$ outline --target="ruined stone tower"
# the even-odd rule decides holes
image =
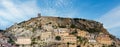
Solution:
[[[42,14],[38,13],[38,17],[41,17],[41,15]]]

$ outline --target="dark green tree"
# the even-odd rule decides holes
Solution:
[[[60,36],[56,36],[55,39],[56,40],[60,41],[61,39],[61,37]]]
[[[73,24],[72,23],[70,27],[72,28],[76,28],[77,27]]]

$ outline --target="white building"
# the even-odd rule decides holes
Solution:
[[[89,34],[89,38],[88,42],[93,43],[97,42],[95,38],[96,37],[95,34]]]
[[[24,47],[22,46],[26,47],[30,47],[31,41],[31,39],[29,38],[19,37],[21,38],[17,38],[17,41],[15,43],[19,45],[19,47]]]

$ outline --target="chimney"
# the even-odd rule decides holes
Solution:
[[[38,17],[41,17],[41,15],[42,14],[38,13]]]

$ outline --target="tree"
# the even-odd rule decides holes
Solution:
[[[87,31],[90,33],[100,32],[100,30],[96,29],[88,29]]]
[[[77,47],[81,47],[79,44]]]
[[[74,18],[74,20],[80,20],[80,18]]]
[[[103,43],[102,47],[106,47]]]
[[[74,34],[74,35],[78,33],[76,29],[70,34]]]
[[[61,40],[61,37],[60,36],[56,36],[55,39],[59,41]]]
[[[69,44],[71,43],[67,42],[67,47],[69,47]]]
[[[10,38],[8,42],[9,43],[14,44],[15,43],[14,40],[9,37]]]
[[[77,35],[77,39],[78,39],[81,44],[83,41],[82,37],[78,36]]]

